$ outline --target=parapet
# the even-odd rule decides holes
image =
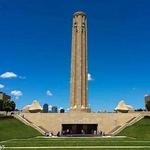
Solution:
[[[79,11],[75,12],[73,16],[82,15],[82,16],[86,16],[86,14],[82,11]]]

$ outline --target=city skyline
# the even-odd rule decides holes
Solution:
[[[150,93],[149,64],[148,60],[150,52],[149,53],[150,43],[149,45],[150,23],[149,19],[150,11],[150,2],[139,0],[138,2],[134,0],[120,2],[119,0],[111,1],[100,1],[94,0],[93,2],[81,1],[77,0],[77,1],[72,0],[68,2],[64,0],[60,2],[50,2],[46,0],[42,1],[39,0],[35,1],[22,1],[14,0],[13,2],[9,1],[0,1],[0,14],[1,18],[0,29],[0,50],[1,54],[0,73],[0,90],[14,96],[18,109],[30,103],[35,99],[39,100],[42,105],[46,103],[59,106],[65,108],[69,108],[70,95],[70,83],[71,53],[71,36],[72,16],[75,11],[84,11],[88,17],[88,56],[89,88],[88,93],[90,106],[94,111],[103,110],[113,111],[116,106],[121,99],[125,99],[128,104],[132,105],[136,108],[144,108],[144,95]]]

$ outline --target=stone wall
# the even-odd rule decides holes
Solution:
[[[86,113],[82,112],[82,113],[77,112],[71,113],[21,113],[24,117],[25,118],[29,120],[33,123],[44,128],[45,129],[54,133],[56,133],[59,131],[61,131],[62,125],[63,124],[98,124],[98,129],[100,132],[100,130],[106,133],[110,132],[113,129],[118,126],[122,125],[133,118],[134,117],[136,117],[140,114],[138,113]]]

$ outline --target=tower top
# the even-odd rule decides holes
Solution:
[[[75,12],[73,16],[79,15],[86,16],[86,14],[82,11],[78,11],[76,12]]]

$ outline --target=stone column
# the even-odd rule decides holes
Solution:
[[[87,21],[86,14],[82,12],[76,12],[73,17],[72,34],[72,49],[71,68],[71,74],[70,93],[70,110],[73,111],[85,111],[85,113],[88,109],[87,94],[88,87],[87,82]]]

